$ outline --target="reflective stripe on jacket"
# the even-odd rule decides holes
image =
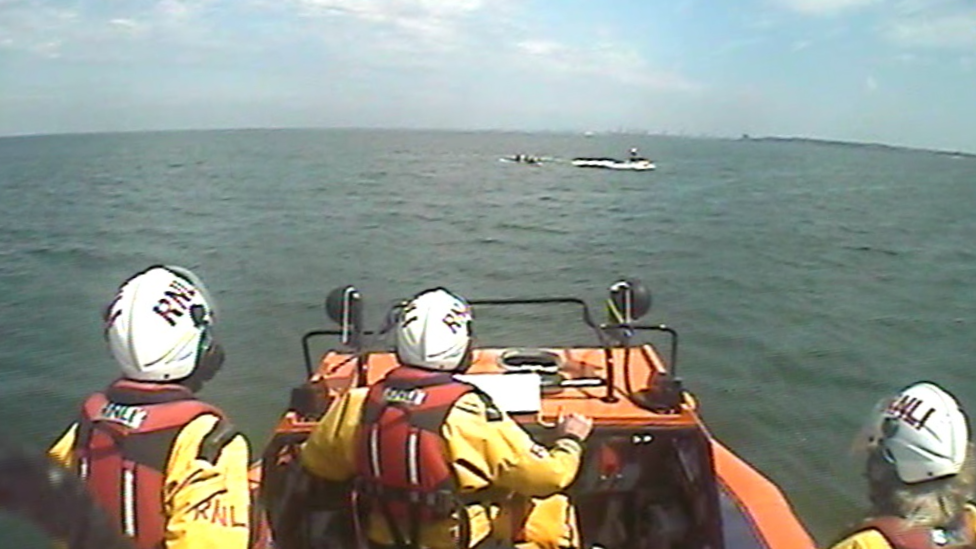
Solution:
[[[456,381],[451,375],[408,368],[396,368],[368,391],[357,438],[357,477],[360,494],[370,510],[382,514],[399,547],[416,546],[416,536],[422,522],[449,518],[453,512],[462,510],[452,470],[446,454],[441,430],[447,415],[460,397],[474,390],[473,386]],[[466,546],[468,542],[467,523],[459,533],[459,543]]]

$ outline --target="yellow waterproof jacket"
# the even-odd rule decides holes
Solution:
[[[867,528],[855,532],[845,538],[832,546],[832,549],[892,549],[892,546],[881,532],[873,528]],[[976,540],[976,507],[972,504],[966,504],[965,509],[969,525],[974,527],[972,534]]]
[[[472,545],[492,533],[492,521],[497,520],[505,505],[505,495],[514,494],[528,497],[543,498],[559,493],[573,481],[578,471],[583,448],[574,438],[560,438],[551,449],[537,444],[526,431],[509,416],[486,403],[479,394],[469,393],[461,397],[449,411],[442,429],[449,460],[453,468],[461,495],[491,488],[491,493],[499,495],[494,501],[468,505]],[[358,388],[350,391],[334,402],[306,441],[301,454],[301,463],[312,475],[331,481],[346,481],[355,475],[356,439],[368,388]],[[420,536],[422,545],[434,548],[452,548],[456,545],[451,520],[422,525]],[[389,545],[394,542],[384,520],[377,515],[370,519],[368,535],[374,542]],[[570,518],[570,512],[556,511]]]
[[[248,548],[250,503],[248,479],[249,450],[246,439],[238,433],[218,451],[212,462],[201,456],[201,444],[220,419],[210,413],[195,418],[180,430],[175,439],[164,473],[162,500],[165,516],[165,549],[244,549]],[[49,455],[65,467],[74,470],[75,466],[72,450],[76,440],[78,423],[71,426],[49,451]]]

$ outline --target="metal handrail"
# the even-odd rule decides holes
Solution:
[[[469,301],[469,305],[476,306],[545,305],[550,304],[566,304],[580,306],[582,322],[592,329],[606,355],[607,380],[605,400],[611,402],[617,400],[613,394],[616,371],[616,365],[611,350],[614,346],[614,338],[609,334],[615,331],[623,332],[624,336],[618,340],[627,348],[631,348],[630,339],[633,331],[655,331],[667,333],[670,339],[670,347],[667,367],[673,378],[677,373],[677,361],[678,333],[668,325],[643,325],[626,323],[614,324],[598,324],[594,321],[587,303],[581,299],[569,297],[547,298],[478,299]],[[331,336],[342,338],[345,333],[341,330],[312,330],[303,335],[302,342],[307,377],[311,377],[314,372],[309,342],[314,337]],[[365,364],[368,354],[363,343],[359,341],[359,345],[349,350],[357,354],[357,384],[365,384]],[[362,331],[363,336],[381,336],[386,334],[391,326],[388,314],[381,329]],[[391,305],[391,311],[400,304]]]

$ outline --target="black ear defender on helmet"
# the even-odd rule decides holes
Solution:
[[[197,304],[191,305],[189,312],[195,327],[200,330],[201,336],[199,340],[195,366],[193,372],[188,378],[194,381],[199,385],[213,378],[223,365],[225,358],[223,347],[217,342],[213,332],[212,319],[216,316],[215,303],[202,280],[193,272],[187,268],[173,265],[158,265],[185,280],[195,288],[206,305]]]
[[[211,323],[207,319],[207,312],[205,306],[199,304],[195,304],[190,307],[190,314],[195,326],[201,330],[201,336],[199,340],[195,366],[193,372],[187,379],[192,389],[199,390],[203,383],[212,379],[223,365],[225,358],[223,347],[215,340]]]

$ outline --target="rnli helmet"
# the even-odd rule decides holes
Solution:
[[[131,278],[121,285],[114,299],[105,310],[105,336],[111,351],[126,378],[143,381],[176,381],[190,376],[207,357],[211,357],[219,347],[214,343],[211,328],[215,318],[214,303],[201,280],[189,270],[173,266],[153,266]]]
[[[396,344],[397,356],[402,364],[426,369],[444,371],[454,371],[464,369],[470,357],[471,329],[472,317],[470,307],[465,300],[442,288],[435,288],[421,293],[403,307],[396,329]]]
[[[967,418],[955,398],[938,386],[929,382],[919,382],[908,387],[892,398],[885,399],[877,405],[867,428],[867,445],[878,449],[885,461],[892,464],[902,482],[911,484],[953,475],[960,473],[966,454],[969,434]]]

